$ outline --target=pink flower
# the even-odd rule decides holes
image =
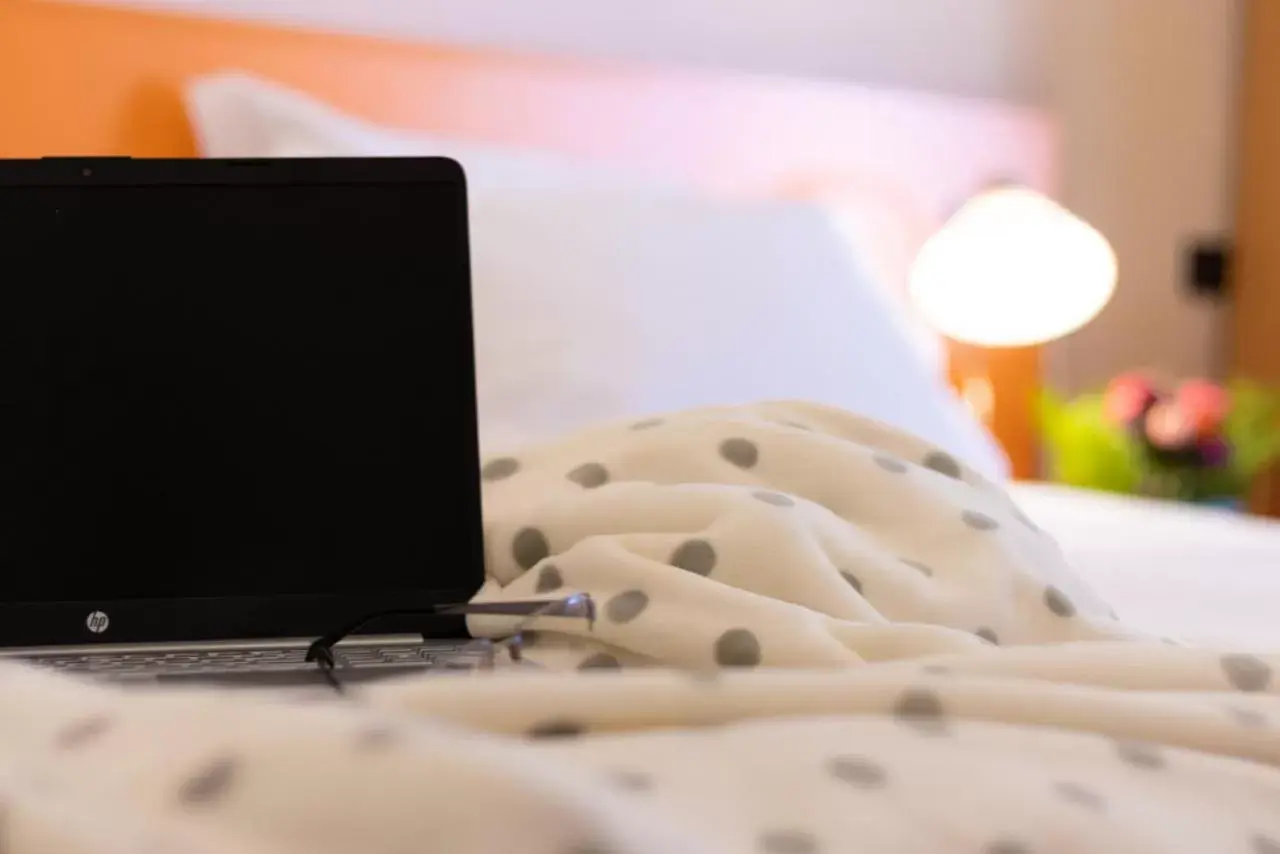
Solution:
[[[1230,410],[1230,396],[1220,385],[1206,380],[1189,380],[1180,386],[1176,395],[1177,404],[1191,423],[1197,436],[1201,438],[1206,438],[1217,434],[1221,429]]]
[[[1143,375],[1136,373],[1119,375],[1109,384],[1104,397],[1104,410],[1107,417],[1116,424],[1128,425],[1140,418],[1155,401],[1157,396],[1152,383]]]
[[[1158,449],[1166,451],[1179,451],[1194,445],[1196,437],[1194,425],[1178,405],[1170,402],[1158,402],[1150,408],[1145,421],[1145,434],[1151,445]]]

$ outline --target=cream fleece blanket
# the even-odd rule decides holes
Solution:
[[[595,627],[546,619],[530,654],[548,671],[436,676],[379,685],[348,701],[306,703],[233,693],[116,691],[15,667],[0,670],[0,850],[6,854],[190,852],[627,854],[860,852],[864,854],[1280,854],[1280,656],[1198,650],[1133,636],[1064,566],[1056,546],[997,489],[934,448],[846,414],[812,406],[775,404],[692,413],[600,429],[484,464],[490,578],[482,599],[590,593],[601,606]],[[486,622],[474,628],[500,635],[511,626]]]

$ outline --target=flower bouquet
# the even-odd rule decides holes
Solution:
[[[1280,456],[1280,397],[1259,385],[1243,381],[1220,384],[1200,379],[1174,384],[1162,383],[1147,374],[1131,373],[1115,378],[1104,392],[1066,400],[1048,391],[1041,395],[1040,419],[1052,480],[1070,485],[1114,492],[1238,507],[1257,476]]]

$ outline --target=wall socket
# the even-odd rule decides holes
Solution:
[[[1229,297],[1229,286],[1231,255],[1231,248],[1227,240],[1222,238],[1198,239],[1189,245],[1185,261],[1184,280],[1189,293],[1193,296],[1215,300],[1223,300]]]

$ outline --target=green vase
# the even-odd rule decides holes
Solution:
[[[1243,512],[1245,508],[1244,500],[1238,497],[1223,497],[1204,499],[1198,502],[1201,506],[1209,507],[1236,512]]]

